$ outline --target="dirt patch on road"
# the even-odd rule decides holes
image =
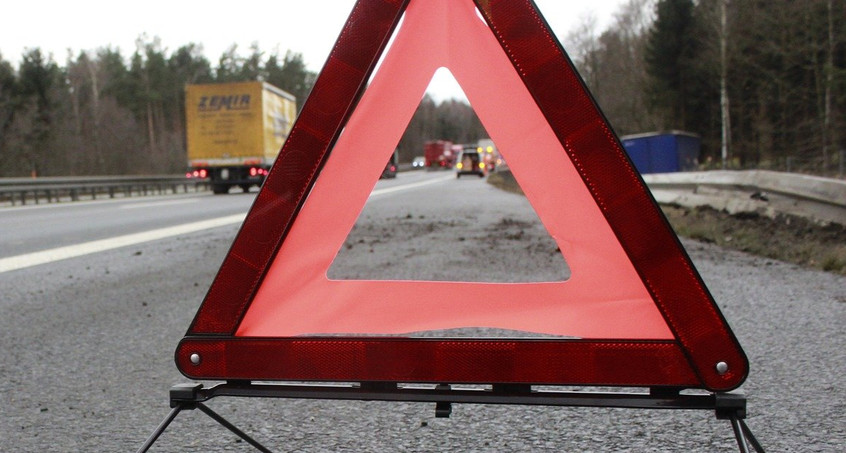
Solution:
[[[491,218],[452,212],[444,216],[456,216],[449,221],[425,215],[406,215],[381,218],[367,217],[355,225],[328,271],[329,278],[340,279],[451,281],[513,283],[566,281],[569,277],[570,271],[555,243],[540,224],[523,218],[495,216]]]
[[[822,225],[801,217],[782,215],[771,218],[755,214],[733,215],[710,208],[688,208],[672,205],[661,205],[665,215],[678,235],[761,256],[846,275],[846,227],[838,224]],[[498,188],[515,193],[523,193],[509,172],[499,172],[490,175],[488,182]]]

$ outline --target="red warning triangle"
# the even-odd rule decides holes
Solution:
[[[747,359],[707,289],[567,57],[531,0],[359,0],[194,320],[176,352],[176,364],[184,375],[197,379],[510,383],[577,385],[664,386],[728,390],[741,385],[748,371]],[[326,274],[436,70],[446,66],[456,78],[573,272],[565,282],[504,283],[330,280]],[[483,327],[535,332],[545,338],[418,338],[401,334],[462,327]],[[375,74],[370,78],[392,35],[394,40]]]

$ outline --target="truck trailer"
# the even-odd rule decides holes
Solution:
[[[247,82],[208,84],[188,84],[185,89],[186,133],[188,164],[188,178],[208,179],[214,194],[225,194],[235,185],[247,192],[253,185],[261,186],[290,131],[296,116],[296,100],[294,96],[265,82],[252,81]]]
[[[620,141],[639,173],[643,174],[691,171],[698,169],[699,158],[701,147],[701,139],[698,135],[688,132],[672,130],[671,131],[653,132],[624,136],[620,137]]]

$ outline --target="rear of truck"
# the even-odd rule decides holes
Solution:
[[[246,192],[253,186],[261,185],[290,131],[296,115],[296,102],[294,96],[265,82],[239,82],[215,84],[195,84],[186,86],[186,134],[189,178],[208,179],[215,195],[227,193],[236,185]]]
[[[456,156],[452,153],[452,142],[444,140],[433,140],[424,143],[424,150],[425,168],[428,170],[445,169],[449,169],[453,167]]]

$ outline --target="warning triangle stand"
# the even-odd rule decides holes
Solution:
[[[147,451],[180,410],[198,408],[262,451],[267,450],[202,403],[216,396],[350,399],[436,402],[436,416],[448,416],[453,403],[520,404],[714,410],[718,418],[730,419],[741,451],[764,451],[744,423],[746,398],[725,392],[740,387],[748,372],[748,361],[707,288],[558,41],[531,0],[358,0],[292,130],[175,355],[177,368],[190,379],[227,381],[207,389],[196,383],[171,389],[171,412],[139,451]],[[447,67],[459,82],[547,230],[558,244],[573,274],[566,282],[509,283],[331,280],[325,276],[437,68]],[[403,335],[408,332],[444,330],[457,327],[488,327],[540,333],[544,338],[422,338]],[[538,391],[537,386],[643,387],[649,393]],[[460,389],[462,384],[488,384],[489,390]],[[681,394],[683,389],[705,390],[713,393]]]

